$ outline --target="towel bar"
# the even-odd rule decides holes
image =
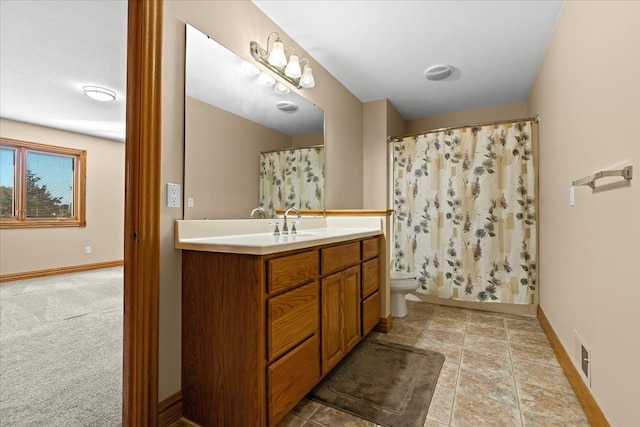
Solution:
[[[632,166],[628,166],[620,170],[600,171],[594,174],[572,182],[573,186],[587,185],[593,189],[595,188],[595,181],[599,179],[604,177],[621,176],[627,180],[632,180]]]

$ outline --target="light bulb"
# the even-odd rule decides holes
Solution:
[[[306,88],[311,88],[315,86],[315,81],[312,73],[312,69],[309,65],[305,65],[299,83],[301,87]]]
[[[292,54],[289,59],[289,61],[285,69],[285,75],[291,78],[297,78],[301,77],[301,70],[298,55]]]
[[[288,63],[286,58],[284,49],[284,45],[279,38],[273,43],[271,53],[269,54],[268,61],[272,66],[280,67],[284,67]]]

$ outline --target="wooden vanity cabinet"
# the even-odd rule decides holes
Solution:
[[[381,272],[380,267],[381,237],[375,237],[362,241],[362,278],[361,282],[362,286],[361,293],[362,300],[361,304],[362,326],[362,337],[366,336],[378,323],[380,319],[381,309],[380,280],[380,276]]]
[[[379,319],[379,280],[374,280],[377,258],[370,249],[374,244],[367,239],[270,255],[251,255],[183,250],[182,323],[182,387],[184,416],[202,426],[273,426],[297,404],[362,338]]]

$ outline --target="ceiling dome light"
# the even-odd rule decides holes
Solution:
[[[442,80],[450,77],[453,73],[454,69],[451,65],[443,64],[437,64],[439,65],[434,65],[428,68],[424,71],[424,75],[427,80],[436,81]]]
[[[299,107],[296,103],[288,101],[281,101],[277,103],[276,102],[276,107],[282,111],[290,113],[297,111]]]
[[[116,92],[110,89],[98,86],[85,86],[82,88],[85,95],[95,100],[103,102],[116,101]]]

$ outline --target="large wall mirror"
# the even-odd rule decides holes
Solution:
[[[252,210],[260,205],[268,218],[291,206],[314,213],[323,213],[324,206],[324,112],[318,107],[259,69],[187,23],[186,32],[185,122],[185,170],[184,185],[185,219],[199,219],[248,218]]]

